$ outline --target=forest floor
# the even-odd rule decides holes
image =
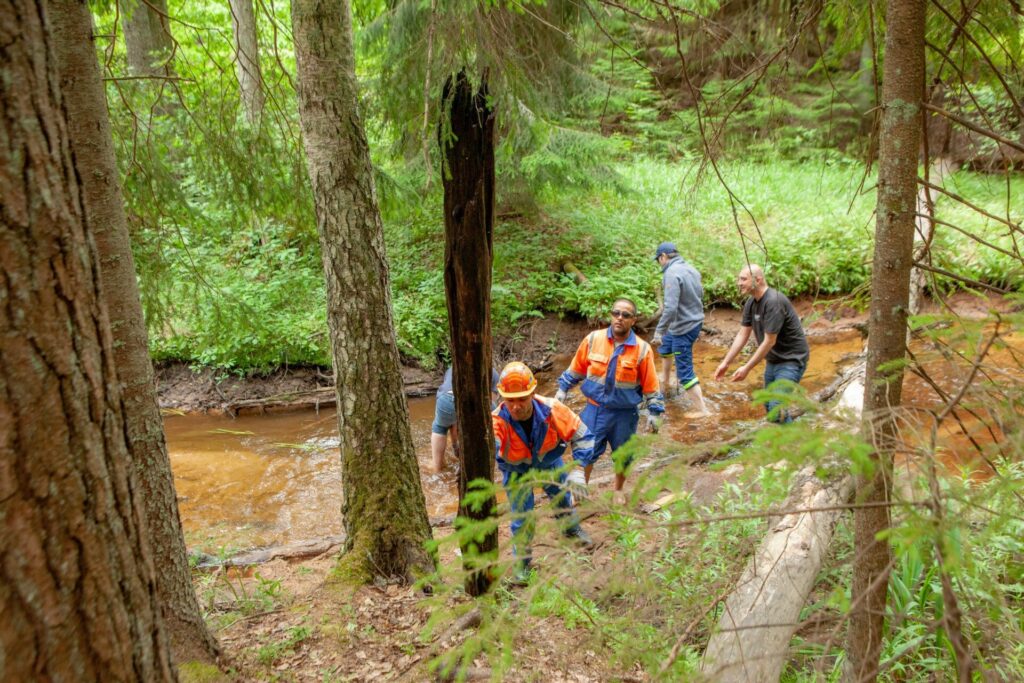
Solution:
[[[439,559],[449,577],[443,594],[430,595],[415,587],[387,582],[356,588],[341,585],[331,579],[337,548],[306,560],[278,559],[256,566],[197,573],[197,590],[215,628],[232,681],[410,681],[455,680],[435,672],[431,662],[475,636],[476,624],[461,627],[456,616],[472,608],[472,599],[464,594],[450,575],[458,571],[459,557],[451,546],[444,545]],[[504,609],[517,618],[513,665],[499,675],[500,680],[566,682],[649,681],[649,674],[638,666],[628,671],[614,665],[592,635],[560,618],[536,614],[529,608],[539,587],[513,587],[503,579],[497,586]],[[598,504],[582,503],[579,509],[595,545],[587,562],[589,588],[597,590],[617,572],[616,560],[605,549],[614,543],[613,533]],[[537,582],[560,580],[565,554],[578,551],[539,533],[533,546]],[[722,486],[742,468],[734,466],[718,472],[702,468],[686,480],[695,505],[710,504]],[[494,672],[483,654],[462,668],[462,680],[491,680]],[[510,541],[506,523],[498,531],[503,560],[508,560]],[[590,486],[596,500],[611,489],[606,477]],[[434,538],[445,538],[451,528],[434,528]],[[645,514],[639,505],[633,514]]]
[[[473,636],[474,627],[452,627],[456,615],[468,609],[472,600],[455,587],[435,595],[398,583],[381,583],[354,589],[339,585],[330,579],[337,551],[337,546],[309,559],[278,559],[250,567],[196,571],[197,591],[223,649],[225,666],[235,681],[414,681],[446,679],[431,668],[431,662]],[[505,606],[520,620],[518,634],[529,634],[515,642],[512,666],[500,675],[505,681],[649,681],[652,673],[636,666],[628,671],[614,665],[598,643],[564,620],[532,613],[526,590],[503,586]],[[162,368],[160,397],[165,409],[230,411],[242,401],[265,399],[299,393],[295,407],[309,398],[300,392],[329,390],[330,379],[319,369],[284,369],[265,378],[220,377],[173,366]],[[583,321],[533,320],[514,335],[495,344],[500,361],[518,357],[539,368],[550,366],[553,359],[571,353],[585,331],[597,326]],[[825,305],[801,299],[795,303],[811,336],[824,338],[865,325],[866,315],[840,301]],[[614,571],[612,555],[602,550],[613,541],[606,514],[586,502],[580,508],[595,544],[589,562],[597,585]],[[721,469],[693,468],[685,483],[695,505],[710,503],[740,466]],[[709,311],[705,325],[707,341],[727,347],[739,326],[739,311],[723,308]],[[967,317],[979,317],[990,309],[1009,308],[1006,301],[958,295],[952,299],[952,310]],[[405,368],[406,389],[420,395],[431,392],[440,379],[439,373]],[[554,572],[565,546],[538,543],[534,547],[539,573]],[[461,671],[462,680],[489,680],[495,674],[482,654]],[[610,476],[597,476],[591,486],[596,501],[610,490]],[[455,569],[460,564],[456,551],[447,545],[440,555],[441,564]],[[506,556],[509,545],[507,525],[500,526],[499,541]],[[444,525],[434,528],[435,539],[451,533]],[[644,514],[640,506],[634,505],[633,513]]]

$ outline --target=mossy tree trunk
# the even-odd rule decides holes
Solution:
[[[465,499],[470,481],[483,479],[488,485],[493,481],[494,440],[489,408],[492,360],[490,309],[494,188],[494,112],[488,107],[486,77],[475,95],[464,72],[460,72],[454,82],[450,79],[445,84],[442,101],[448,108],[450,130],[439,127],[439,140],[447,163],[443,173],[445,237],[445,280],[453,356],[453,384],[460,441],[459,515],[474,520],[483,520],[496,515],[496,501],[492,495],[482,505],[467,505]],[[462,545],[463,568],[470,570],[466,582],[467,593],[474,596],[484,594],[491,584],[490,572],[473,571],[474,567],[489,564],[497,555],[498,541],[495,529],[478,540],[465,540]]]
[[[298,72],[299,108],[308,168],[312,186],[327,290],[328,318],[336,383],[344,500],[341,505],[347,544],[339,573],[354,581],[367,581],[376,576],[411,578],[434,567],[423,543],[431,536],[411,434],[392,317],[388,267],[367,142],[358,112],[349,2],[345,1],[295,0],[292,4],[292,20]]]
[[[167,9],[166,0],[118,0],[118,6],[126,44],[128,65],[131,73],[140,76],[165,76],[173,73],[170,61],[174,46]]]
[[[54,56],[57,41],[46,18],[45,3],[17,0],[0,5],[0,174],[0,420],[0,680],[9,681],[174,681],[175,673],[160,610],[156,576],[139,488],[126,447],[123,408],[115,369],[111,328],[101,294],[99,258],[88,221],[84,220],[78,179],[93,171],[76,161],[71,151]]]
[[[848,650],[851,676],[858,681],[873,681],[878,675],[890,561],[888,541],[877,537],[890,527],[890,510],[885,504],[890,500],[893,453],[898,444],[898,419],[903,377],[902,361],[906,350],[906,327],[916,212],[918,156],[921,145],[921,103],[923,99],[925,68],[924,52],[925,0],[889,0],[887,7],[877,205],[877,221],[873,262],[863,418],[864,435],[875,445],[873,473],[857,478],[857,502],[882,505],[859,508],[855,513],[855,554]]]
[[[125,437],[141,486],[155,562],[161,569],[156,579],[160,601],[177,661],[196,660],[215,664],[217,647],[201,616],[192,581],[181,526],[175,489],[157,399],[146,331],[103,88],[92,35],[92,17],[85,0],[50,0],[48,7],[55,40],[55,54],[68,125],[68,134],[76,165],[89,170],[80,178],[84,218],[94,236],[101,262],[102,295],[110,317],[114,338],[114,360],[120,384],[125,421]]]

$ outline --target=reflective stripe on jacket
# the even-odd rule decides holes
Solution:
[[[649,344],[639,338],[631,331],[627,340],[616,348],[611,327],[604,330],[599,330],[589,333],[579,347],[567,370],[558,379],[560,389],[568,392],[571,388],[582,381],[581,390],[586,397],[599,406],[610,409],[635,409],[645,402],[652,413],[660,414],[665,411],[653,352]],[[609,367],[613,367],[614,376],[608,377]]]
[[[572,453],[575,460],[587,461],[593,451],[594,441],[592,434],[575,413],[563,404],[553,399],[534,395],[533,404],[532,432],[528,435],[524,433],[521,426],[510,414],[504,401],[492,414],[492,422],[495,440],[497,462],[500,469],[506,469],[506,465],[513,466],[539,464],[549,464],[563,455],[568,445],[572,445]]]

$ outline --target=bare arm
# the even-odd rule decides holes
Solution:
[[[740,381],[746,378],[749,373],[770,351],[774,346],[777,340],[778,334],[765,333],[765,337],[749,360],[732,375],[731,381]]]
[[[718,367],[715,374],[715,380],[720,381],[724,376],[730,364],[742,350],[748,341],[752,331],[751,326],[741,326],[741,327],[724,359]]]

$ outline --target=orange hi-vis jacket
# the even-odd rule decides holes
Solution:
[[[535,395],[533,399],[533,415],[530,434],[526,434],[521,425],[511,416],[504,401],[491,413],[496,449],[496,460],[500,470],[524,471],[532,466],[540,466],[547,469],[556,461],[560,461],[568,445],[572,445],[572,454],[575,461],[587,462],[593,450],[594,439],[588,428],[572,410],[554,399]]]
[[[645,402],[651,413],[656,415],[664,412],[664,403],[660,388],[654,354],[649,344],[639,338],[631,331],[627,340],[616,348],[612,335],[611,327],[591,332],[581,343],[567,370],[560,376],[558,382],[561,389],[567,392],[582,380],[581,391],[593,404],[612,410],[635,409]],[[608,377],[608,368],[614,365],[614,377]]]

